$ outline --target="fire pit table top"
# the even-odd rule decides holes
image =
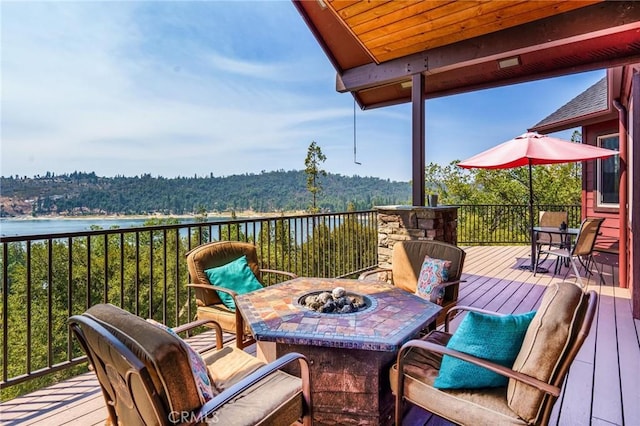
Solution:
[[[257,340],[293,344],[381,351],[397,351],[401,345],[413,337],[435,319],[442,307],[405,291],[383,282],[343,279],[313,278],[298,278],[249,293],[237,296],[236,303]],[[326,313],[318,313],[301,305],[298,300],[306,294],[323,290],[331,291],[334,287],[343,287],[346,291],[367,296],[373,301],[372,306],[364,311],[346,314]]]

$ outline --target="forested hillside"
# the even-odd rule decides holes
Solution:
[[[304,171],[275,171],[222,177],[189,177],[167,178],[144,175],[132,177],[117,176],[112,178],[100,177],[93,173],[75,172],[71,174],[38,176],[31,178],[14,176],[0,178],[1,216],[38,215],[60,214],[71,215],[96,214],[186,214],[216,211],[233,211],[252,210],[259,212],[306,210],[310,206],[311,196],[306,187],[306,176]],[[318,198],[318,207],[323,211],[344,211],[350,208],[368,209],[375,205],[409,204],[411,195],[411,188],[409,182],[393,182],[377,178],[329,174],[321,180],[323,189]]]

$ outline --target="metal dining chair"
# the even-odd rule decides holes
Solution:
[[[555,248],[563,248],[565,245],[565,236],[559,234],[544,232],[536,232],[536,242],[537,254],[536,259],[539,264],[546,260],[548,256],[545,256],[544,260],[541,260],[541,251],[546,248],[549,250]],[[552,227],[560,229],[563,223],[566,227],[568,223],[568,213],[565,211],[539,211],[539,220],[538,222],[540,227]]]
[[[559,260],[567,260],[571,266],[581,287],[585,287],[579,272],[576,261],[580,263],[584,267],[588,274],[590,274],[590,264],[594,265],[602,283],[604,283],[603,277],[593,256],[595,242],[604,218],[587,218],[582,221],[578,235],[575,242],[570,249],[566,248],[548,249],[539,250],[541,254],[557,256]],[[537,271],[537,264],[534,268],[534,277]],[[564,277],[568,276],[569,269]]]

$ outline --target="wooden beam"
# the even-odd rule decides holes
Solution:
[[[337,87],[338,92],[355,91],[405,80],[421,69],[426,75],[451,70],[505,57],[518,55],[537,50],[544,49],[576,41],[582,41],[592,38],[640,27],[640,2],[604,2],[546,19],[449,45],[427,50],[419,53],[396,59],[380,64],[371,63],[346,70],[340,75],[341,87]]]
[[[412,194],[413,206],[425,206],[425,179],[424,177],[425,169],[425,97],[424,93],[425,79],[422,73],[412,74]]]

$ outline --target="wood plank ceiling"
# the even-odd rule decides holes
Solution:
[[[363,109],[411,101],[410,83],[412,75],[421,72],[426,78],[425,94],[427,98],[503,85],[634,62],[640,59],[640,2],[624,1],[619,2],[546,0],[542,1],[486,0],[445,1],[441,0],[416,1],[292,0],[337,71],[337,91],[352,93]],[[499,62],[506,59],[511,61],[500,66]]]
[[[376,62],[380,63],[422,51],[450,44],[527,23],[600,2],[602,0],[580,1],[432,1],[421,2],[401,1],[358,2],[339,0],[330,0],[325,3],[347,26]]]

